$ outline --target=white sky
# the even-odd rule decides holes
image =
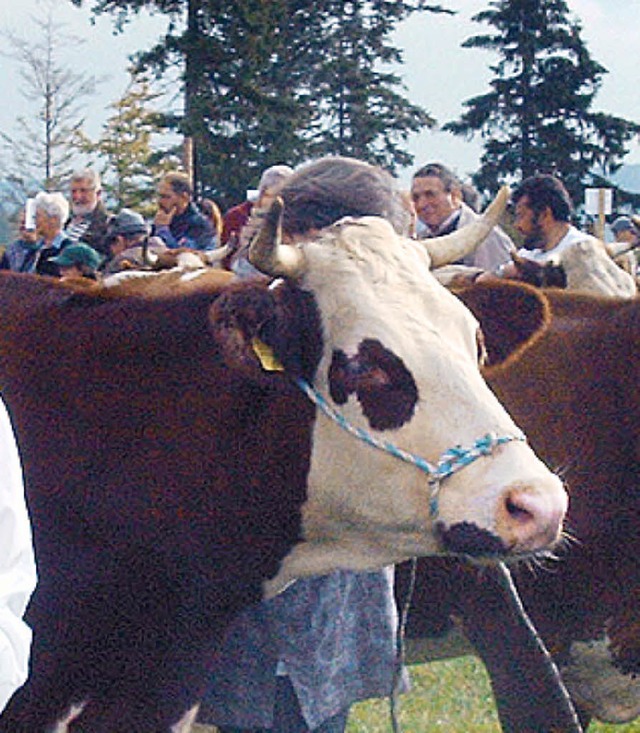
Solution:
[[[458,117],[463,112],[462,101],[488,91],[489,65],[496,60],[489,52],[473,49],[462,49],[461,44],[466,38],[486,31],[487,27],[471,21],[471,17],[488,6],[488,0],[441,0],[442,4],[460,12],[455,16],[424,14],[405,23],[399,28],[394,40],[397,46],[403,49],[406,64],[401,73],[408,89],[407,96],[425,108],[442,124]],[[640,0],[567,0],[568,6],[581,22],[583,29],[582,37],[596,60],[609,70],[595,104],[596,109],[640,122],[640,95],[638,91],[640,79]],[[111,16],[102,16],[92,26],[89,9],[77,9],[67,0],[52,0],[57,19],[66,25],[66,30],[86,38],[86,45],[70,51],[68,63],[99,77],[108,76],[87,111],[88,133],[95,137],[108,114],[106,106],[123,94],[128,78],[126,71],[128,54],[149,46],[159,36],[165,25],[163,16],[143,15],[128,25],[123,35],[114,36]],[[481,149],[480,141],[467,141],[442,132],[427,131],[410,139],[409,148],[416,156],[416,166],[431,160],[439,160],[453,167],[462,177],[476,169]],[[4,56],[0,61],[0,130],[12,133],[16,115],[25,113],[29,108],[19,92],[21,81],[16,62]],[[30,17],[47,15],[43,0],[0,0],[0,27],[28,37],[31,28]],[[635,144],[625,163],[640,163],[640,145]]]

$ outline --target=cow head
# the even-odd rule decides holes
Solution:
[[[542,263],[521,256],[514,252],[512,252],[511,257],[516,269],[516,278],[522,281],[538,287],[550,287],[567,288],[567,278],[566,273],[561,263],[552,259]]]
[[[510,437],[519,431],[482,379],[479,368],[478,323],[466,307],[432,277],[429,256],[419,245],[397,234],[388,220],[376,217],[347,218],[287,245],[277,241],[282,204],[275,204],[251,250],[252,263],[268,273],[286,277],[298,289],[312,296],[321,320],[322,350],[313,385],[350,425],[434,463],[453,446],[469,446],[488,433]],[[316,420],[304,520],[304,542],[293,551],[271,590],[297,576],[325,572],[337,567],[370,568],[414,555],[447,552],[498,556],[523,554],[546,548],[557,540],[567,502],[560,481],[538,460],[524,441],[513,441],[445,480],[440,487],[437,517],[429,512],[429,478],[414,466],[347,434],[342,427],[322,414]]]

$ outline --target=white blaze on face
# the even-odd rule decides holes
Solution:
[[[428,257],[415,243],[397,236],[386,220],[370,217],[335,225],[322,239],[302,244],[309,268],[300,286],[313,292],[321,312],[325,350],[314,384],[326,398],[331,392],[330,370],[338,352],[344,362],[360,365],[364,342],[372,343],[389,358],[396,357],[417,388],[417,399],[410,415],[399,416],[392,428],[379,431],[371,428],[371,413],[382,412],[382,422],[393,423],[394,415],[385,401],[367,410],[354,392],[344,404],[334,405],[351,423],[434,463],[446,449],[458,445],[468,447],[490,431],[499,435],[516,434],[517,428],[480,376],[477,360],[477,324],[471,313],[430,274]],[[315,428],[304,525],[306,544],[295,548],[280,579],[330,570],[335,567],[370,568],[412,556],[443,552],[444,547],[432,529],[427,478],[420,470],[353,438],[320,413]],[[509,551],[533,551],[555,541],[566,506],[566,496],[558,479],[547,470],[525,443],[511,443],[498,449],[492,457],[482,458],[445,481],[441,487],[439,519],[444,530],[465,522],[499,537]],[[406,406],[407,394],[397,401]]]

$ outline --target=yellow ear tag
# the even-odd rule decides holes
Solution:
[[[284,371],[284,367],[277,358],[270,347],[259,339],[254,337],[252,340],[252,347],[262,367],[266,371]]]

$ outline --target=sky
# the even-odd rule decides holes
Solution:
[[[485,32],[489,27],[471,20],[472,16],[487,7],[487,0],[441,0],[442,4],[458,12],[455,16],[423,14],[403,23],[393,37],[393,43],[403,51],[405,63],[398,71],[405,85],[405,96],[426,109],[441,125],[462,115],[464,100],[486,92],[491,74],[489,67],[497,58],[487,51],[461,48],[462,42],[471,36]],[[87,39],[84,45],[69,50],[66,62],[76,68],[103,80],[87,108],[87,131],[95,139],[109,114],[107,105],[120,97],[126,88],[128,57],[132,52],[149,46],[163,31],[167,20],[160,15],[143,14],[127,25],[123,34],[114,35],[112,17],[102,16],[91,24],[90,1],[80,10],[68,0],[47,0],[53,4],[56,21],[65,24],[65,31]],[[609,70],[593,107],[598,110],[640,122],[640,0],[566,0],[570,10],[583,26],[582,36],[595,60]],[[468,141],[437,129],[412,136],[407,147],[415,156],[415,167],[436,159],[448,165],[464,178],[477,169],[482,149],[479,139]],[[14,131],[15,117],[31,109],[20,94],[21,78],[17,62],[6,55],[0,59],[0,130],[9,134]],[[0,0],[0,30],[7,30],[26,38],[33,28],[32,17],[46,17],[46,0]],[[624,163],[640,165],[640,145],[636,143]],[[409,180],[411,170],[400,173],[400,179]]]

